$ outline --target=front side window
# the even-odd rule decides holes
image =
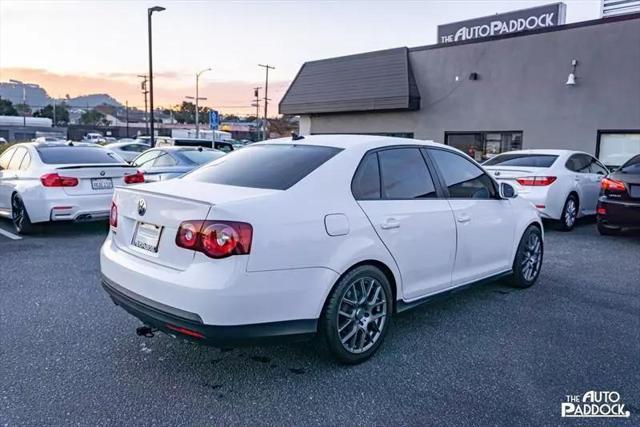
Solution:
[[[449,193],[449,197],[453,198],[472,199],[489,199],[496,198],[496,190],[492,180],[483,170],[473,163],[462,156],[455,153],[439,149],[429,149],[430,156],[439,169]]]
[[[286,190],[298,182],[340,152],[342,149],[333,147],[298,144],[267,144],[265,145],[252,145],[242,149],[234,151],[186,175],[182,179],[218,184],[244,187],[282,190]]]
[[[381,198],[380,185],[380,177],[377,153],[369,153],[364,157],[355,174],[352,183],[352,192],[356,200],[376,200]]]
[[[382,186],[382,198],[387,199],[413,199],[436,198],[437,196],[435,187],[422,154],[418,148],[400,148],[396,149],[383,150],[378,153]]]

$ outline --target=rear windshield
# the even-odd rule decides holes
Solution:
[[[550,167],[558,157],[557,155],[524,154],[504,154],[491,158],[482,165],[489,166],[496,166],[494,165],[509,166],[534,167],[539,167],[543,168]]]
[[[186,151],[178,151],[175,153],[184,158],[189,163],[200,165],[206,163],[224,156],[224,153],[216,151],[205,150],[201,151],[196,150],[190,151],[184,150]]]
[[[58,147],[39,147],[37,150],[43,163],[48,164],[117,164],[122,163],[122,160],[112,152],[100,147],[56,146]]]
[[[203,182],[236,186],[282,190],[288,189],[342,150],[332,147],[304,145],[277,145],[253,145],[231,153],[185,176],[184,178]]]
[[[640,174],[640,155],[637,155],[629,160],[624,164],[620,167],[620,171],[627,173]]]

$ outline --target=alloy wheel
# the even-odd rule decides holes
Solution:
[[[12,218],[15,226],[18,231],[22,229],[24,225],[26,214],[24,207],[20,198],[15,195],[12,199]]]
[[[531,233],[528,237],[524,249],[524,254],[521,263],[521,269],[523,278],[527,281],[533,280],[539,272],[542,259],[542,244],[540,236],[536,233]]]
[[[386,323],[387,311],[387,297],[381,284],[375,278],[365,277],[356,280],[349,286],[342,297],[337,315],[337,334],[343,347],[348,351],[355,354],[362,353],[371,348],[380,338]]]
[[[564,217],[565,225],[570,229],[574,224],[576,220],[577,214],[577,208],[575,200],[571,197],[567,202],[565,210],[565,219]]]

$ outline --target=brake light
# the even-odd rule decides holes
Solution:
[[[519,184],[523,186],[547,186],[551,184],[556,181],[557,177],[553,176],[532,176],[528,177],[521,177],[516,179]]]
[[[205,338],[205,337],[202,333],[189,329],[182,327],[177,326],[170,324],[166,324],[167,328],[180,333],[196,338],[201,339]]]
[[[116,228],[117,226],[118,211],[117,206],[114,201],[112,201],[109,218],[109,223],[111,227]]]
[[[199,251],[203,253],[209,257],[218,259],[234,255],[242,255],[249,254],[251,247],[253,230],[251,225],[243,222],[227,221],[205,220],[196,220],[192,221],[186,221],[181,224],[176,235],[175,241],[177,246],[187,249]]]
[[[67,177],[61,176],[56,173],[44,174],[40,179],[43,186],[48,187],[73,187],[78,185],[78,179],[74,177]]]
[[[136,173],[135,174],[127,175],[124,176],[124,182],[127,184],[132,184],[143,183],[145,182],[144,178],[144,174],[140,171],[136,171]]]
[[[597,215],[604,216],[606,216],[607,212],[605,207],[598,206],[597,209]]]
[[[627,190],[624,183],[620,181],[609,178],[604,178],[601,182],[601,188],[606,191],[614,191],[618,192],[619,191],[623,192]]]

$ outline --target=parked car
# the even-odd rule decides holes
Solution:
[[[499,182],[507,182],[513,185],[521,197],[533,203],[543,218],[558,220],[561,229],[567,231],[574,229],[577,218],[586,215],[595,215],[601,181],[609,172],[605,166],[592,156],[586,153],[566,150],[551,150],[536,149],[501,153],[482,164]]]
[[[602,180],[600,197],[597,209],[597,223],[598,231],[603,235],[611,235],[619,233],[622,228],[640,228],[640,155],[636,155],[627,161],[618,169]]]
[[[43,136],[44,137],[39,137],[34,139],[33,142],[40,143],[67,143],[67,140],[63,139],[59,137]]]
[[[102,134],[98,133],[88,133],[83,137],[82,142],[85,142],[97,144],[105,142],[105,139]]]
[[[0,138],[0,145],[4,144],[8,144],[8,142],[5,138],[1,137]]]
[[[171,139],[170,137],[162,136],[157,136],[154,138],[154,142],[156,146],[159,146],[167,143],[165,142]],[[151,143],[150,136],[140,136],[135,139],[135,142],[146,144],[148,147]],[[172,144],[168,144],[166,145],[170,145]]]
[[[541,270],[543,253],[543,231],[539,213],[507,183],[498,184],[476,162],[458,150],[440,144],[400,138],[345,135],[315,135],[301,141],[288,138],[253,144],[208,164],[176,180],[147,184],[143,188],[116,189],[110,217],[110,232],[101,250],[102,284],[115,303],[144,322],[137,332],[146,336],[156,330],[216,346],[309,338],[320,333],[337,361],[357,364],[369,358],[379,347],[387,333],[394,314],[461,287],[507,276],[513,285],[524,289],[535,283]]]
[[[134,159],[131,163],[144,173],[146,182],[150,182],[161,181],[178,177],[206,163],[222,157],[225,153],[216,150],[199,147],[182,147],[164,146],[159,148],[149,149]]]
[[[169,146],[192,147],[196,147],[213,148],[217,150],[222,151],[226,153],[230,152],[234,150],[234,146],[231,142],[225,141],[214,141],[205,139],[187,138],[170,138],[158,142],[157,146],[162,146],[164,147]]]
[[[144,181],[142,174],[127,164],[114,153],[94,144],[81,146],[65,144],[35,143],[14,144],[0,156],[0,216],[12,219],[17,232],[21,234],[32,232],[37,224],[49,221],[82,221],[108,219],[114,186],[140,183]]]
[[[134,142],[117,142],[113,143],[104,145],[104,147],[114,152],[126,161],[130,163],[139,155],[150,148],[145,144]]]

